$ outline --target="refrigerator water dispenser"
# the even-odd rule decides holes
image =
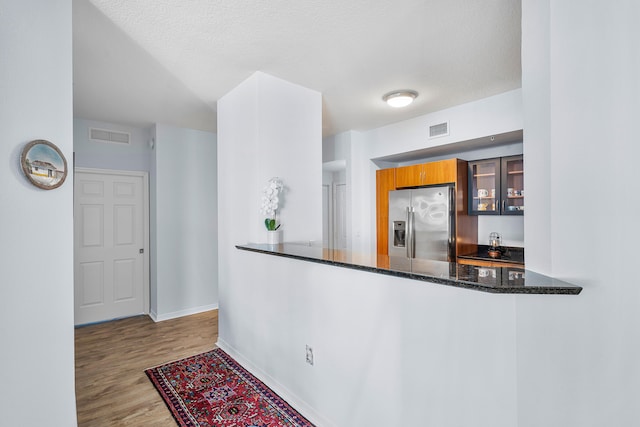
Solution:
[[[406,221],[393,221],[393,247],[399,247],[403,248],[406,244]]]

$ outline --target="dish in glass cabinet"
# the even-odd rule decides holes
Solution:
[[[481,278],[488,278],[486,277],[496,278],[496,272],[495,268],[478,268],[478,276]]]
[[[519,280],[524,279],[524,272],[518,271],[509,271],[508,274],[508,279],[511,280]]]

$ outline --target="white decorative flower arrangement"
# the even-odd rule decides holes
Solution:
[[[277,177],[273,177],[268,182],[266,187],[264,188],[262,197],[261,210],[262,214],[266,216],[264,223],[268,231],[274,231],[279,229],[281,224],[277,224],[277,212],[280,201],[279,195],[282,191],[284,187],[281,179]]]

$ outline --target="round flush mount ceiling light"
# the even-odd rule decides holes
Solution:
[[[392,107],[397,108],[408,106],[410,104],[411,104],[418,95],[418,92],[411,90],[397,90],[385,94],[382,98],[386,103]]]

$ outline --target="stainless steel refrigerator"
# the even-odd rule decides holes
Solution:
[[[455,193],[453,185],[445,185],[393,191],[389,191],[389,248],[390,268],[406,271],[411,271],[413,264],[418,264],[423,259],[455,262]]]

